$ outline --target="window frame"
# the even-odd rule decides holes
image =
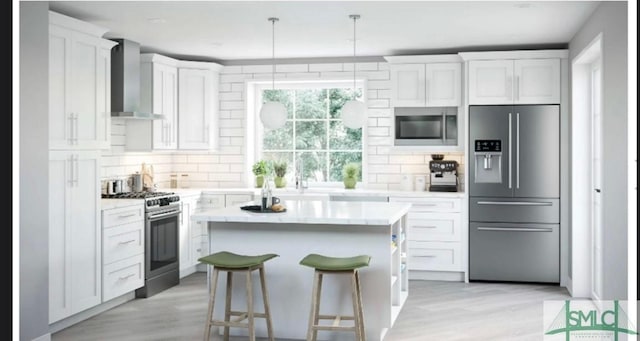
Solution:
[[[259,114],[260,104],[263,100],[262,95],[263,90],[270,90],[274,88],[277,90],[316,89],[341,88],[349,89],[353,87],[354,82],[353,78],[334,78],[330,79],[316,79],[310,80],[306,79],[286,80],[275,81],[275,87],[270,80],[260,81],[248,81],[246,85],[248,122],[247,127],[247,136],[253,138],[247,140],[248,144],[247,157],[247,167],[248,171],[247,184],[253,183],[253,174],[251,171],[251,167],[256,161],[260,159],[263,152],[262,145],[262,141],[264,134],[264,128],[260,123]],[[368,122],[362,126],[362,150],[361,177],[357,184],[361,185],[367,183],[367,130]],[[326,181],[322,182],[308,181],[309,187],[334,188],[340,188],[345,185],[340,181]],[[356,87],[362,88],[362,100],[367,104],[367,94],[366,79],[356,78]],[[325,120],[331,122],[331,118],[323,119],[300,119],[300,121],[320,121]],[[286,187],[295,186],[295,184],[289,183]]]

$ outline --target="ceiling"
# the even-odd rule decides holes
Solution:
[[[459,51],[524,48],[564,48],[600,2],[593,1],[299,1],[50,1],[50,9],[110,29],[104,37],[129,39],[140,43],[142,52],[155,52],[178,58],[220,62],[227,65],[242,61],[271,59],[272,55],[272,24],[267,19],[274,16],[280,19],[275,25],[275,55],[276,59],[349,57],[353,56],[353,20],[348,18],[350,14],[362,15],[356,25],[356,52],[358,57],[460,52]]]

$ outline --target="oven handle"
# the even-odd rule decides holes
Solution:
[[[147,216],[147,219],[150,220],[158,219],[176,215],[176,216],[182,213],[181,209],[177,211],[172,211],[167,213],[157,214],[154,215],[154,214]]]

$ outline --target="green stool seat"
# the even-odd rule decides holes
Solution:
[[[222,251],[199,258],[198,261],[221,268],[245,268],[257,266],[273,258],[278,257],[278,254],[267,254],[251,256],[234,254],[230,252]]]
[[[368,266],[371,257],[367,255],[362,255],[351,257],[331,257],[315,254],[309,254],[301,260],[299,264],[314,268],[319,270],[330,271],[346,271]]]
[[[204,334],[204,340],[210,340],[211,326],[223,327],[223,340],[228,341],[230,328],[247,328],[250,341],[256,340],[254,319],[265,318],[267,331],[269,341],[274,341],[270,311],[265,277],[264,262],[279,256],[275,254],[241,255],[226,251],[221,251],[199,258],[199,261],[212,267],[210,272],[211,278],[208,311]],[[246,311],[231,310],[231,303],[233,287],[233,273],[244,273],[246,284],[246,295],[247,307]],[[224,319],[214,319],[214,308],[219,272],[226,272],[226,290]],[[264,313],[254,312],[252,272],[258,271],[264,309]]]

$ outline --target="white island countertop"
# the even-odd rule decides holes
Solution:
[[[265,213],[242,210],[239,206],[250,205],[257,205],[257,202],[249,202],[224,208],[208,210],[191,215],[192,220],[210,222],[238,222],[261,223],[286,223],[309,224],[354,225],[366,225],[389,226],[408,213],[411,204],[405,203],[373,202],[342,202],[307,200],[284,200],[280,203],[286,207],[286,212],[270,213]]]

